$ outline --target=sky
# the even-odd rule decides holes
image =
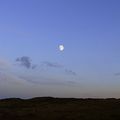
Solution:
[[[16,97],[25,98],[48,96],[57,97],[66,97],[87,98],[89,97],[94,98],[105,98],[110,97],[120,98],[120,29],[120,0],[16,0],[1,0],[0,3],[0,98]],[[59,45],[64,45],[64,51],[59,51]]]

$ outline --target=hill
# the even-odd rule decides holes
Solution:
[[[0,120],[120,120],[120,99],[113,99],[115,98],[109,99],[84,99],[66,98],[62,98],[44,97],[37,97],[39,98],[26,99],[12,98],[0,100]]]

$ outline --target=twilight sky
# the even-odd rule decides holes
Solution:
[[[1,0],[0,3],[0,98],[13,97],[20,97],[24,98],[40,96],[67,97],[120,97],[120,0]],[[61,52],[58,48],[59,44],[64,44],[65,50]]]

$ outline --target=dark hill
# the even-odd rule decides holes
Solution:
[[[108,99],[89,99],[91,98],[85,99],[66,98],[62,98],[44,97],[36,97],[38,98],[26,99],[12,98],[0,100],[0,120],[120,120],[120,99],[116,99],[112,98]]]

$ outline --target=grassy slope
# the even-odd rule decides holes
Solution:
[[[71,98],[67,99],[63,98],[53,98],[47,97],[45,98],[35,98],[27,100],[17,99],[10,99],[0,100],[0,120],[120,120],[120,100],[118,99],[73,99]]]

